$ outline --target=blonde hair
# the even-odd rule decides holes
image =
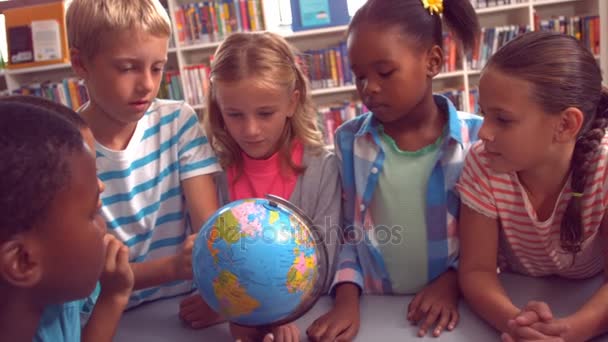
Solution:
[[[166,11],[158,0],[73,0],[69,6],[66,19],[70,48],[77,48],[85,57],[92,58],[101,47],[99,41],[105,34],[125,30],[138,30],[157,36],[169,37],[171,33],[171,26],[169,17]]]
[[[296,137],[304,146],[320,150],[324,145],[322,135],[317,123],[317,114],[311,100],[308,81],[296,57],[296,50],[279,35],[268,32],[257,32],[253,33],[235,33],[228,36],[216,51],[210,74],[211,80],[207,98],[207,112],[204,118],[204,122],[210,141],[216,152],[221,164],[224,168],[236,166],[240,173],[242,169],[241,149],[226,129],[214,92],[214,82],[233,82],[251,78],[255,78],[257,84],[261,84],[270,88],[284,87],[290,92],[298,90],[300,96],[293,116],[288,119],[279,142],[282,165],[288,165],[297,173],[301,173],[304,169],[301,165],[294,165],[291,157],[292,143]]]

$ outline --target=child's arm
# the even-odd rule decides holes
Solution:
[[[106,245],[106,259],[103,272],[100,278],[101,291],[90,318],[87,324],[82,331],[82,341],[86,342],[95,341],[112,341],[122,314],[128,302],[130,296],[134,281],[132,272],[128,262],[129,255],[128,248],[114,237],[108,234],[104,237]]]
[[[137,290],[157,286],[161,284],[178,280],[185,280],[192,279],[192,249],[196,235],[188,235],[182,245],[179,253],[175,255],[160,258],[149,261],[133,263],[130,264],[133,272],[135,280],[134,289]]]
[[[358,331],[360,323],[360,306],[359,302],[361,289],[363,285],[362,273],[358,261],[355,244],[351,243],[343,244],[338,257],[338,267],[335,278],[335,299],[333,308],[328,312],[314,321],[307,330],[307,334],[310,339],[314,341],[328,341],[341,340],[348,341],[353,339],[356,335]]]
[[[520,338],[556,338],[562,336],[565,341],[585,341],[608,331],[608,284],[605,283],[578,311],[571,315],[562,319],[554,319],[551,311],[548,305],[542,302],[531,302],[524,308],[519,316],[509,322],[510,337],[514,340]],[[604,250],[605,265],[608,261],[608,243],[608,219],[605,212],[600,229],[601,239]],[[605,278],[608,277],[608,269],[605,268],[604,273]]]
[[[185,179],[182,183],[183,191],[186,201],[190,218],[190,221],[193,233],[198,233],[202,226],[207,220],[218,208],[218,204],[217,193],[215,183],[211,174],[207,174]]]
[[[135,275],[135,289],[141,289],[172,281],[192,278],[192,249],[198,232],[204,223],[218,208],[215,186],[212,175],[199,175],[182,181],[183,192],[185,196],[191,223],[194,233],[188,236],[182,245],[180,253],[176,255],[157,259],[145,262],[132,264],[133,271]]]
[[[186,238],[182,246],[180,253],[174,256],[166,257],[146,262],[132,264],[134,275],[135,273],[135,289],[141,289],[172,281],[192,278],[192,249],[198,232],[204,223],[218,208],[215,186],[212,175],[202,175],[189,178],[182,182],[183,192],[185,196],[191,223],[194,233]]]
[[[508,331],[508,321],[516,316],[521,311],[510,300],[498,279],[497,272],[497,263],[499,228],[497,220],[488,217],[475,211],[463,203],[460,209],[460,246],[459,279],[462,292],[468,303],[477,314],[482,317],[498,330],[503,331]]]
[[[607,211],[604,214],[600,228],[600,233],[601,243],[603,247],[604,269],[604,283],[595,293],[578,311],[562,320],[556,320],[560,323],[564,323],[568,326],[568,330],[564,336],[566,341],[585,341],[608,331],[608,283],[605,282],[608,277],[608,222]]]
[[[333,341],[337,340],[344,341],[351,341],[356,335],[360,325],[360,306],[359,304],[360,290],[359,286],[350,282],[346,282],[337,285],[335,291],[335,300],[334,307],[328,312],[314,321],[307,330],[308,337],[313,341]]]
[[[205,221],[217,208],[217,193],[212,176],[212,173],[222,170],[218,164],[214,153],[198,122],[196,114],[190,106],[185,105],[181,110],[179,117],[180,122],[179,129],[182,133],[178,142],[179,150],[180,177],[192,228],[194,233],[198,232]],[[186,237],[180,252],[176,255],[139,263],[131,264],[135,275],[135,289],[142,289],[177,280],[183,280],[192,279],[192,261],[191,257],[195,234]]]
[[[453,330],[458,322],[459,318],[458,309],[458,304],[460,297],[460,290],[458,285],[457,272],[453,269],[449,269],[418,292],[408,307],[407,319],[413,323],[421,325],[417,335],[421,337],[426,336],[428,329],[435,325],[433,329],[433,336],[438,337],[442,333],[444,329]]]

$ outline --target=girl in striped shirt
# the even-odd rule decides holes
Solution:
[[[608,204],[607,187],[608,139],[604,131],[608,123],[608,92],[602,88],[601,72],[592,54],[573,37],[550,32],[532,32],[514,39],[495,54],[486,65],[480,80],[480,107],[486,117],[478,135],[482,140],[471,149],[457,187],[462,201],[460,220],[461,249],[459,278],[464,296],[475,311],[503,334],[503,340],[586,340],[606,331],[608,319],[608,285],[602,286],[584,306],[570,316],[560,319],[553,318],[549,306],[541,302],[530,302],[524,309],[514,305],[498,281],[496,268],[534,276],[556,275],[574,279],[593,277],[604,269],[607,223],[604,214]]]

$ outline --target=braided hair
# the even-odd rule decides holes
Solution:
[[[587,183],[587,176],[592,174],[592,161],[598,155],[608,122],[608,89],[602,86],[601,72],[593,55],[575,37],[553,32],[529,32],[512,40],[492,56],[485,68],[493,68],[529,82],[533,85],[532,98],[548,113],[559,113],[570,107],[578,108],[584,115],[583,125],[578,134],[571,162],[571,186],[573,194],[582,194]],[[574,255],[580,251],[584,236],[580,196],[572,196],[569,202],[561,223],[560,234],[561,247]]]

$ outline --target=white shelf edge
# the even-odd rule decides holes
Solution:
[[[282,36],[287,40],[297,39],[301,38],[318,36],[319,35],[340,33],[345,32],[348,26],[343,25],[341,26],[337,26],[325,28],[317,29],[306,30],[294,32],[290,30],[283,30],[271,31]],[[222,40],[218,41],[191,44],[180,46],[181,51],[187,52],[192,51],[207,50],[216,48],[220,45]]]
[[[525,3],[520,3],[505,5],[495,6],[484,8],[479,8],[475,10],[478,15],[498,12],[502,12],[512,10],[520,9],[529,7],[530,3],[531,2],[523,2]]]
[[[301,38],[310,36],[314,36],[326,34],[333,34],[337,33],[346,32],[348,25],[342,25],[340,26],[336,26],[324,28],[298,31],[295,32],[290,30],[281,32],[282,31],[276,31],[276,33],[281,35],[288,40],[293,39]]]
[[[15,75],[33,73],[55,70],[67,69],[71,68],[71,63],[61,63],[59,64],[54,64],[27,68],[15,69],[5,69],[5,73],[8,75]]]
[[[217,48],[220,45],[221,41],[216,41],[214,42],[198,43],[190,45],[185,45],[180,47],[181,51],[186,52],[190,51],[205,50]]]
[[[469,76],[473,75],[477,75],[481,74],[481,70],[479,69],[476,69],[468,71],[468,73],[467,73]]]
[[[328,95],[341,93],[348,92],[356,91],[356,86],[352,85],[346,85],[348,86],[333,87],[329,88],[325,88],[313,89],[311,92],[311,96],[315,96]]]
[[[541,6],[557,4],[564,3],[580,1],[581,0],[536,0],[532,2],[533,7],[534,6]]]
[[[196,110],[203,109],[205,108],[205,105],[203,104],[195,104],[197,105],[192,105],[192,108]]]
[[[171,47],[167,49],[168,53],[175,53],[177,52],[177,48],[175,47]]]
[[[464,71],[460,70],[459,71],[447,72],[442,72],[433,78],[436,79],[444,79],[448,78],[461,77],[465,75]]]

